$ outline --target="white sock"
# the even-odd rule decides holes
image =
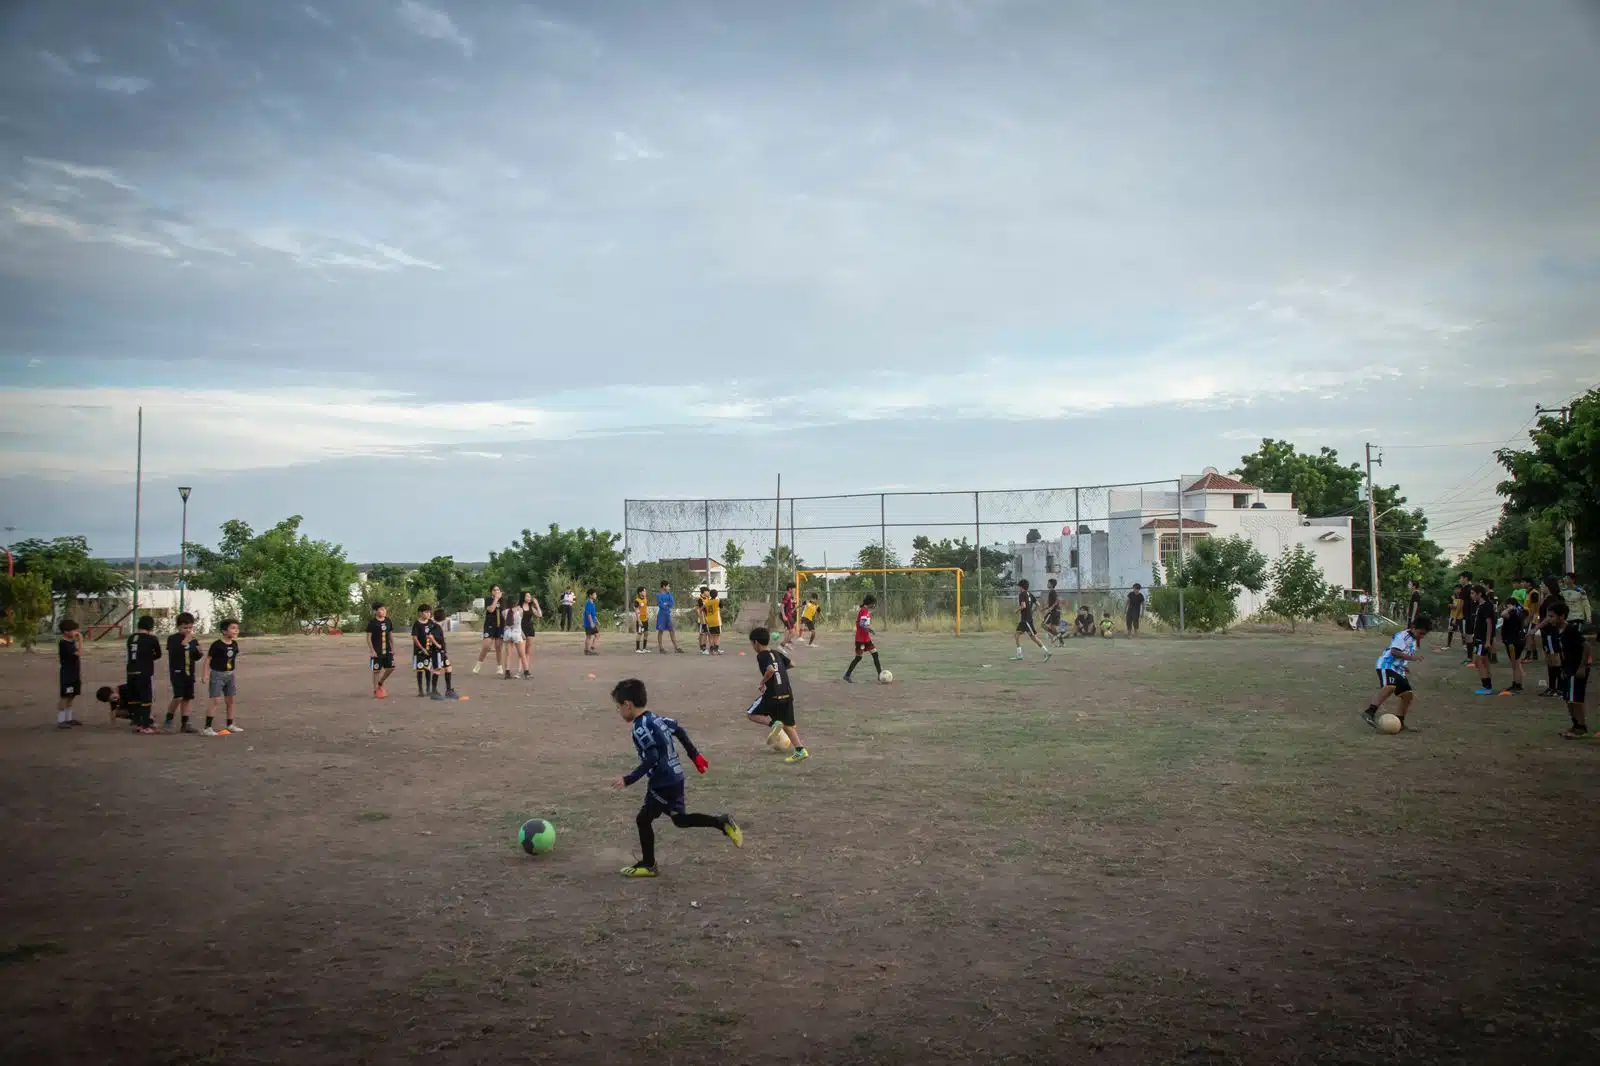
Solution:
[[[57,720],[58,724],[68,721],[70,716],[70,712],[66,710],[60,710],[58,713]]]

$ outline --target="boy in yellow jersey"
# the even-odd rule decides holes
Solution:
[[[708,590],[705,608],[705,616],[708,646],[708,654],[717,655],[722,654],[720,646],[721,620],[720,616],[721,604],[715,589]]]
[[[648,653],[648,621],[649,623],[647,592],[645,586],[638,586],[634,600],[636,640],[635,654],[642,654]]]
[[[817,593],[813,592],[802,610],[800,622],[801,629],[806,633],[806,642],[810,647],[815,645],[816,622],[820,607]]]

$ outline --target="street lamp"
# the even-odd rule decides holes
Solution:
[[[181,541],[179,590],[180,594],[179,607],[179,614],[183,613],[186,588],[187,532],[187,505],[192,489],[188,486],[180,486],[178,490],[182,501],[182,528]]]

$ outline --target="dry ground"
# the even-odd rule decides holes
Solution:
[[[386,704],[369,699],[359,637],[247,641],[240,667],[242,735],[137,737],[105,725],[92,699],[80,707],[89,729],[55,732],[51,655],[0,654],[0,825],[6,852],[0,899],[0,1060],[9,1063],[958,1063],[1540,1063],[1600,1061],[1600,850],[1593,831],[1600,747],[1559,741],[1562,716],[1546,699],[1473,699],[1455,653],[1422,663],[1416,734],[1380,738],[1360,724],[1378,641],[1355,635],[1083,642],[1044,662],[1008,663],[1006,636],[883,638],[895,685],[838,683],[845,642],[801,652],[794,674],[809,763],[785,766],[740,717],[754,684],[753,658],[635,657],[610,633],[601,659],[582,659],[575,639],[542,634],[532,683],[465,677],[471,703],[418,702],[401,674]],[[736,813],[748,829],[742,852],[712,832],[660,828],[661,879],[630,883],[615,874],[635,853],[632,818],[640,797],[606,787],[632,763],[628,736],[604,697],[611,679],[637,673],[651,684],[652,706],[680,718],[711,758],[711,774],[690,780],[691,808]],[[515,827],[529,815],[551,817],[562,834],[555,853],[533,860],[515,847]],[[114,679],[115,648],[95,648],[89,681]]]

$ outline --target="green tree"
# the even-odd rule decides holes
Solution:
[[[1268,492],[1292,493],[1297,507],[1309,517],[1352,517],[1353,583],[1359,587],[1373,589],[1370,560],[1367,509],[1359,494],[1365,480],[1360,463],[1342,464],[1336,451],[1323,446],[1317,454],[1300,453],[1291,442],[1265,438],[1257,452],[1243,456],[1233,475]],[[1402,555],[1416,554],[1427,569],[1424,585],[1443,595],[1449,582],[1447,558],[1427,534],[1427,519],[1421,509],[1408,509],[1398,486],[1374,484],[1373,496],[1378,519],[1378,554],[1383,598],[1392,602],[1405,597],[1405,579],[1401,576]]]
[[[624,576],[623,558],[618,548],[622,535],[597,529],[579,528],[565,531],[553,522],[544,533],[536,534],[524,529],[521,538],[502,552],[490,554],[490,566],[506,592],[544,587],[546,576],[552,568],[560,567],[585,585],[596,587],[604,604],[622,603]]]
[[[36,575],[48,582],[53,599],[69,611],[80,596],[100,598],[127,591],[132,583],[106,562],[90,556],[88,542],[83,536],[66,536],[47,541],[34,538],[22,540],[10,546],[17,572]]]
[[[358,615],[363,620],[378,602],[384,604],[397,630],[408,629],[415,620],[418,606],[422,604],[434,605],[437,599],[435,592],[431,587],[411,585],[407,580],[392,584],[371,581],[370,577],[360,585],[358,596],[360,603]],[[396,643],[403,647],[409,641],[407,637]]]
[[[1266,587],[1268,566],[1267,558],[1248,540],[1239,535],[1226,538],[1203,537],[1196,540],[1188,554],[1184,565],[1175,575],[1172,584],[1227,593],[1232,598],[1244,590],[1259,593]]]
[[[382,563],[369,564],[365,569],[367,582],[388,586],[397,586],[406,582],[411,573],[405,568],[394,564]]]
[[[430,605],[452,614],[466,609],[481,592],[478,575],[469,569],[456,564],[452,556],[435,556],[406,578],[406,586],[414,594],[422,590],[432,589],[436,599]],[[372,580],[370,571],[367,577]]]
[[[196,545],[190,547],[196,565],[190,575],[191,586],[238,598],[244,620],[252,632],[298,632],[310,622],[341,618],[348,612],[355,567],[346,561],[343,547],[324,541],[310,539],[299,532],[303,517],[296,514],[258,535],[243,521],[231,520],[222,526],[223,538],[216,551]]]
[[[1532,447],[1524,449],[1499,449],[1495,456],[1510,476],[1496,487],[1505,501],[1508,514],[1532,518],[1538,515],[1562,526],[1569,521],[1573,524],[1575,553],[1580,573],[1593,574],[1600,563],[1600,388],[1590,390],[1572,402],[1566,417],[1543,415],[1528,435]]]
[[[1506,589],[1517,577],[1527,577],[1536,581],[1560,573],[1564,568],[1564,522],[1556,513],[1548,512],[1529,514],[1508,512],[1503,513],[1493,528],[1469,548],[1458,568],[1471,571],[1477,579],[1493,579],[1499,589]]]
[[[1289,620],[1293,632],[1299,619],[1313,617],[1321,605],[1326,601],[1329,589],[1314,553],[1298,542],[1278,558],[1271,568],[1272,591],[1266,603],[1267,610]]]
[[[50,582],[45,575],[34,573],[18,573],[14,575],[0,575],[0,631],[26,649],[34,647],[42,623],[51,617],[53,609],[53,590]]]
[[[721,561],[730,572],[742,565],[745,557],[745,551],[730,537],[723,547]]]

